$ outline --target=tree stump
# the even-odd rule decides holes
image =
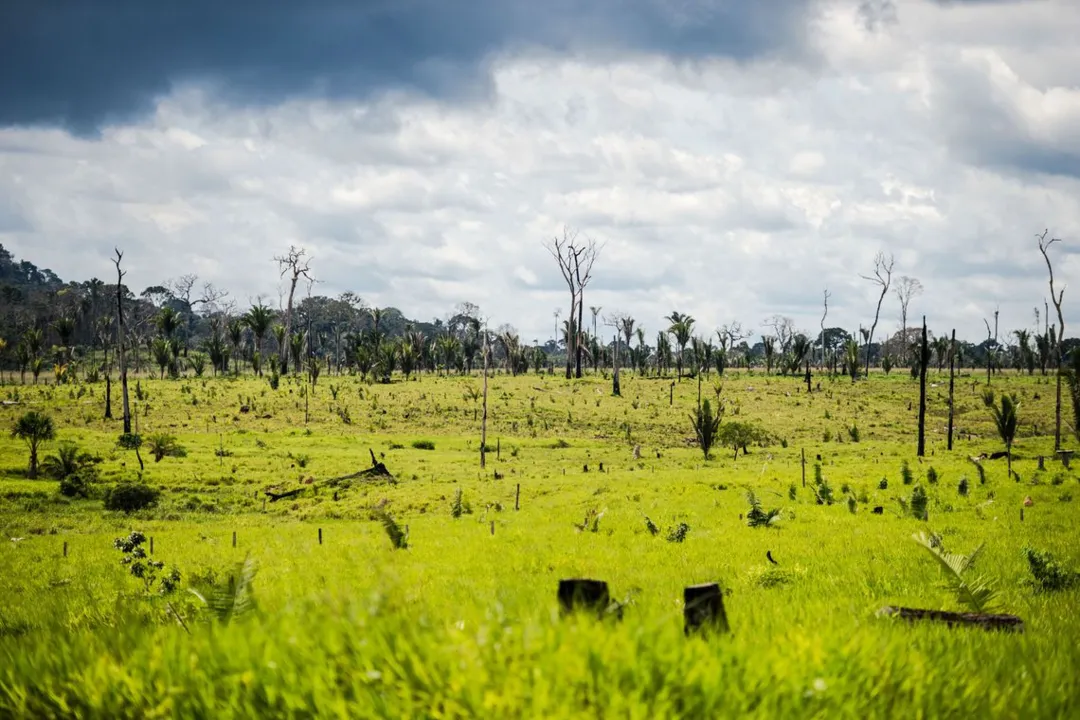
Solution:
[[[721,587],[716,582],[685,587],[684,592],[684,632],[688,635],[695,632],[712,630],[721,633],[725,633],[730,631],[725,609],[723,604]]]
[[[883,506],[875,506],[872,510],[872,514],[882,515],[884,510]]]
[[[1041,455],[1037,457],[1038,465],[1038,470],[1041,471],[1045,470],[1044,463],[1044,456]]]
[[[610,601],[607,583],[603,581],[590,579],[564,579],[559,581],[558,591],[557,595],[561,612],[564,615],[577,611],[587,611],[600,615],[608,608]]]
[[[1058,450],[1057,453],[1059,455],[1062,465],[1067,469],[1071,468],[1070,467],[1071,458],[1075,451],[1067,450]]]
[[[895,617],[911,622],[926,620],[945,623],[950,628],[957,626],[969,626],[978,627],[985,630],[998,630],[1012,632],[1023,632],[1024,627],[1022,619],[1017,616],[1008,614],[976,613],[961,613],[944,611],[887,606],[878,611],[878,616]]]

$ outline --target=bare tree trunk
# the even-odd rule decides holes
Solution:
[[[580,271],[578,268],[578,288],[578,311],[577,332],[581,335],[583,324],[583,286],[580,279]],[[583,349],[581,346],[580,337],[575,339],[576,351],[576,360],[575,377],[580,379],[582,376],[582,361]]]
[[[125,337],[124,328],[122,280],[126,272],[120,269],[120,264],[122,260],[122,252],[115,248],[117,257],[114,261],[118,272],[117,293],[117,323],[119,370],[121,379],[122,392],[123,430],[124,434],[131,434],[131,417],[129,397],[125,348]]]
[[[1051,348],[1056,365],[1056,393],[1055,416],[1055,452],[1061,449],[1061,407],[1062,363],[1061,344],[1064,339],[1065,327],[1062,310],[1064,288],[1055,293],[1053,269],[1048,256],[1048,249],[1054,242],[1060,242],[1060,238],[1051,238],[1048,242],[1046,239],[1048,230],[1039,236],[1039,248],[1048,267],[1050,294],[1058,316],[1059,324],[1056,344]]]
[[[486,426],[488,414],[488,379],[489,353],[487,331],[485,326],[484,335],[484,341],[482,351],[484,356],[483,377],[483,404],[481,426],[480,468],[484,469],[486,465]]]
[[[925,454],[925,427],[926,405],[926,379],[929,356],[926,322],[924,315],[923,320],[919,361],[920,377],[920,392],[918,422],[917,456],[922,458]]]
[[[949,396],[948,419],[948,450],[951,451],[953,447],[954,411],[954,380],[955,358],[955,329],[953,329],[950,346],[949,369],[950,373],[949,380]]]
[[[874,276],[861,276],[865,279],[871,280],[881,286],[881,293],[877,304],[874,321],[867,336],[866,346],[865,370],[867,378],[869,377],[870,357],[870,348],[875,330],[879,320],[881,305],[889,289],[891,281],[891,274],[894,264],[894,259],[890,256],[887,260],[883,252],[879,252],[875,257],[875,263]]]
[[[615,343],[616,347],[613,359],[613,395],[617,396],[621,396],[621,392],[619,370],[619,344],[620,340],[618,331],[615,335]]]

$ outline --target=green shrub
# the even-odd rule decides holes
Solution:
[[[904,485],[911,485],[913,482],[913,475],[909,465],[905,459],[902,464],[901,473],[902,477],[902,481]]]
[[[61,479],[59,485],[59,492],[66,497],[74,497],[87,498],[91,496],[94,484],[98,481],[97,469],[91,464],[78,469]]]
[[[104,507],[108,510],[122,511],[128,513],[143,509],[156,503],[161,492],[142,482],[122,482],[106,490],[104,498]]]
[[[434,450],[435,446],[434,442],[430,440],[416,440],[411,444],[414,449],[423,450]]]
[[[142,443],[142,439],[139,434],[131,433],[127,433],[120,435],[117,441],[117,446],[122,449],[129,450],[134,450],[140,447]]]
[[[1078,573],[1069,571],[1056,561],[1049,552],[1036,550],[1030,547],[1025,546],[1022,551],[1027,561],[1037,587],[1040,591],[1053,591],[1066,589],[1075,584],[1080,577]]]

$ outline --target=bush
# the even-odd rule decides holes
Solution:
[[[928,505],[929,499],[924,488],[921,484],[914,487],[909,502],[910,511],[913,517],[924,521],[928,519]]]
[[[141,436],[139,434],[131,433],[127,433],[120,435],[117,441],[117,446],[122,449],[129,450],[134,450],[141,446],[142,442]]]
[[[415,449],[424,450],[434,450],[435,446],[434,442],[429,440],[417,440],[412,443],[412,447]]]
[[[141,482],[124,482],[107,489],[104,498],[104,509],[121,511],[128,513],[149,507],[157,502],[160,492],[146,484]]]
[[[60,480],[59,492],[66,497],[76,497],[87,498],[91,496],[94,484],[98,481],[98,474],[95,467],[89,465],[80,468]]]
[[[913,474],[907,461],[905,459],[902,464],[901,473],[902,477],[902,481],[904,485],[911,485],[913,482]]]
[[[1022,551],[1027,560],[1037,588],[1043,591],[1052,591],[1065,589],[1075,584],[1080,577],[1077,573],[1069,571],[1060,565],[1049,552],[1036,550],[1030,547],[1024,547]]]
[[[156,462],[160,462],[165,456],[174,457],[186,457],[186,450],[179,444],[174,436],[163,433],[158,433],[148,437],[148,443],[150,451]]]

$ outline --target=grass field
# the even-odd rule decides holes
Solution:
[[[985,479],[968,457],[1003,449],[981,397],[985,375],[956,378],[956,448],[946,450],[947,377],[930,372],[926,458],[915,458],[918,384],[900,371],[859,382],[821,377],[812,394],[800,380],[745,372],[704,379],[701,396],[725,403],[724,421],[752,421],[775,438],[745,455],[720,446],[706,463],[689,420],[698,399],[698,381],[624,376],[621,399],[603,377],[497,376],[489,380],[488,467],[479,468],[480,378],[432,377],[372,386],[352,377],[322,377],[310,396],[300,380],[284,377],[278,390],[255,378],[157,380],[143,377],[132,394],[140,434],[173,433],[187,454],[155,462],[143,445],[144,480],[163,491],[157,506],[130,514],[103,510],[101,498],[71,500],[59,494],[55,479],[26,480],[26,445],[0,435],[0,717],[284,716],[395,717],[1067,717],[1080,705],[1080,589],[1044,591],[1033,585],[1023,547],[1049,551],[1067,568],[1080,571],[1080,524],[1074,515],[1079,476],[1053,458],[1054,378],[996,374],[992,388],[1017,394],[1021,418],[1010,479],[1004,460],[984,460]],[[116,447],[121,423],[102,420],[104,384],[0,387],[0,421],[6,428],[30,408],[53,415],[58,435],[101,457],[99,489],[138,476],[136,453]],[[930,555],[910,538],[917,532],[936,533],[949,551],[967,553],[986,543],[975,569],[1000,591],[996,608],[1024,618],[1023,634],[902,623],[874,616],[883,605],[962,610]],[[555,596],[559,578],[602,578],[625,607],[622,621],[560,616]],[[180,588],[164,597],[130,575],[112,541],[134,529],[153,537],[155,559],[181,571]],[[681,590],[690,584],[720,582],[732,632],[684,637]],[[258,564],[250,590],[255,609],[224,622],[187,589],[223,589],[246,557]],[[326,481],[368,468],[371,449],[398,482]],[[748,489],[780,517],[770,527],[747,527]],[[395,549],[374,514],[380,508],[408,530],[408,549]],[[928,493],[927,521],[907,510],[916,486]],[[267,503],[264,491],[301,489],[297,496]],[[833,504],[817,503],[819,479],[832,490]],[[689,527],[682,542],[667,537],[682,522]],[[461,514],[451,513],[459,490]]]

